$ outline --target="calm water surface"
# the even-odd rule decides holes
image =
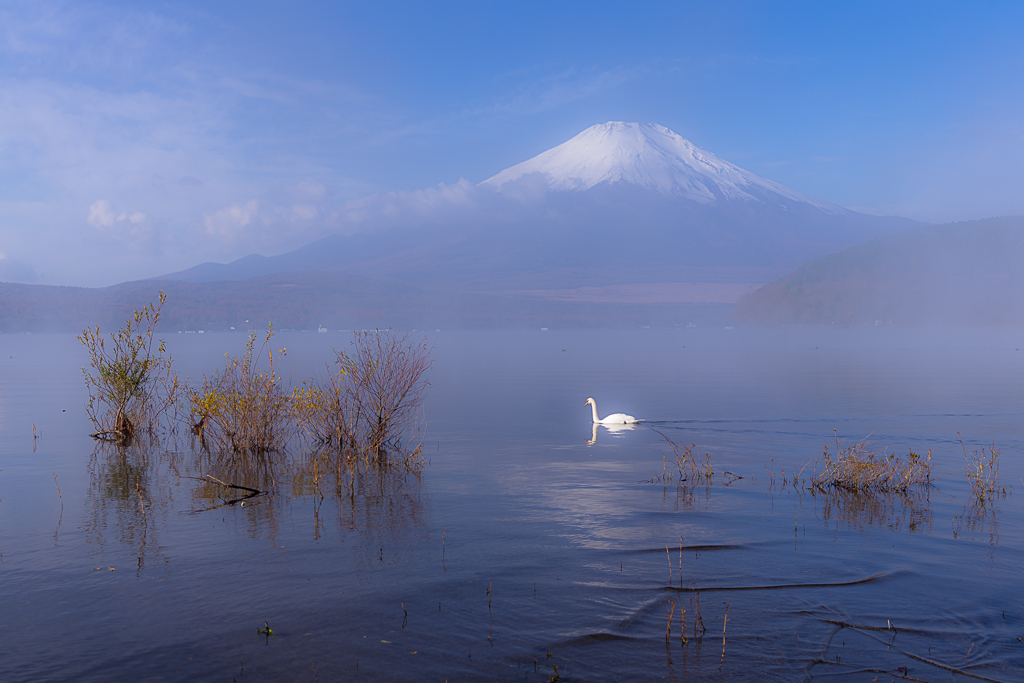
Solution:
[[[781,331],[697,330],[437,333],[422,473],[362,472],[313,488],[308,454],[297,451],[239,463],[192,451],[187,437],[161,447],[121,449],[94,444],[84,412],[83,353],[73,336],[0,336],[0,681],[146,681],[519,680],[576,680],[881,680],[1024,680],[1024,421],[1024,334],[1005,332]],[[902,496],[816,495],[783,483],[834,439],[833,429],[848,443],[870,435],[876,446],[934,454],[936,487]],[[225,352],[241,352],[243,334],[173,335],[169,340],[179,371],[192,377],[217,369]],[[958,431],[970,450],[996,442],[1006,494],[981,506],[970,497]],[[696,443],[718,471],[711,486],[691,487],[661,478],[668,444],[654,429],[681,443]],[[280,333],[274,345],[288,347],[287,371],[300,379],[321,367],[348,335]],[[648,420],[638,430],[593,432],[585,399],[593,395],[602,413],[625,411]],[[206,474],[266,491],[240,505],[224,488],[192,479]],[[698,605],[705,631],[693,635]],[[267,622],[274,636],[256,633]]]

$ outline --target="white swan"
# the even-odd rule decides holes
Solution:
[[[605,425],[614,424],[634,424],[640,422],[637,418],[621,413],[610,414],[603,419],[599,419],[595,400],[589,397],[584,404],[592,406],[593,418],[593,423]]]

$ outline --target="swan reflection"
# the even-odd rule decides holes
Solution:
[[[623,432],[633,431],[638,428],[636,424],[614,424],[592,423],[592,434],[591,438],[586,440],[587,446],[592,445],[597,442],[599,427],[607,431],[613,436],[621,436]]]

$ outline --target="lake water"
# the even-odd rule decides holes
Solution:
[[[154,681],[515,680],[564,681],[675,680],[973,680],[1024,681],[1024,409],[1024,332],[936,333],[878,330],[757,331],[693,329],[604,332],[438,332],[426,410],[425,465],[421,473],[362,471],[316,496],[301,451],[234,465],[190,450],[187,438],[165,448],[99,446],[90,438],[81,371],[86,356],[73,336],[0,335],[0,681]],[[784,484],[836,437],[849,444],[869,435],[878,448],[934,454],[936,486],[904,495],[823,494]],[[173,335],[169,340],[179,370],[193,378],[220,366],[225,352],[241,352],[243,334]],[[287,371],[297,379],[316,371],[350,335],[279,333],[274,346],[288,346]],[[662,478],[669,445],[655,430],[682,444],[696,443],[717,470],[712,485],[692,487]],[[982,506],[970,494],[958,432],[970,451],[994,443],[1001,451],[1000,494]],[[602,413],[626,412],[648,420],[636,430],[593,432],[585,399],[593,396]],[[225,489],[192,478],[210,474],[267,491],[244,504],[225,505]],[[705,631],[693,634],[698,605]]]

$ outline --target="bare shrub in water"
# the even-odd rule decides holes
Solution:
[[[336,364],[327,368],[326,374],[307,381],[293,392],[291,403],[294,416],[306,436],[319,445],[334,446],[348,458],[386,460],[388,450],[403,452],[402,442],[419,428],[420,411],[429,383],[425,376],[432,364],[430,357],[431,347],[426,339],[418,340],[407,334],[388,329],[356,333],[351,345],[351,355],[336,350]],[[419,457],[418,446],[404,451],[407,465]]]
[[[821,472],[815,471],[811,481],[811,488],[824,491],[829,488],[840,488],[852,491],[906,491],[912,486],[929,484],[931,480],[931,450],[923,457],[912,451],[905,455],[889,454],[869,448],[864,440],[852,446],[842,446],[836,436],[834,455],[830,450],[831,446],[826,446],[823,452],[824,468]]]
[[[166,354],[165,342],[161,339],[154,350],[154,332],[167,296],[160,292],[159,302],[135,311],[122,328],[105,340],[98,327],[85,329],[78,338],[88,351],[91,370],[82,368],[90,399],[86,407],[88,416],[97,429],[93,437],[117,440],[130,440],[140,431],[151,433],[159,427],[174,428],[176,410],[182,388],[177,375],[172,371],[172,358]]]
[[[430,357],[431,348],[425,337],[422,341],[412,340],[409,335],[388,329],[357,333],[352,343],[352,357],[338,353],[339,364],[348,364],[354,395],[356,418],[362,446],[380,455],[388,447],[397,446],[403,437],[416,428],[420,411],[429,383],[424,376],[432,364]]]
[[[198,419],[193,430],[203,438],[226,450],[257,453],[277,450],[283,446],[290,433],[293,422],[290,410],[290,396],[283,386],[282,378],[277,374],[277,364],[285,349],[276,353],[268,346],[273,334],[271,325],[259,350],[255,348],[257,334],[251,334],[242,355],[235,358],[226,354],[226,363],[223,369],[212,376],[204,376],[202,386],[188,391],[192,415]],[[261,369],[260,360],[265,355],[266,366]]]
[[[966,475],[971,485],[974,497],[983,502],[995,494],[999,475],[999,460],[1000,450],[994,447],[994,441],[989,451],[983,447],[979,450],[968,452],[958,431],[966,463]]]

